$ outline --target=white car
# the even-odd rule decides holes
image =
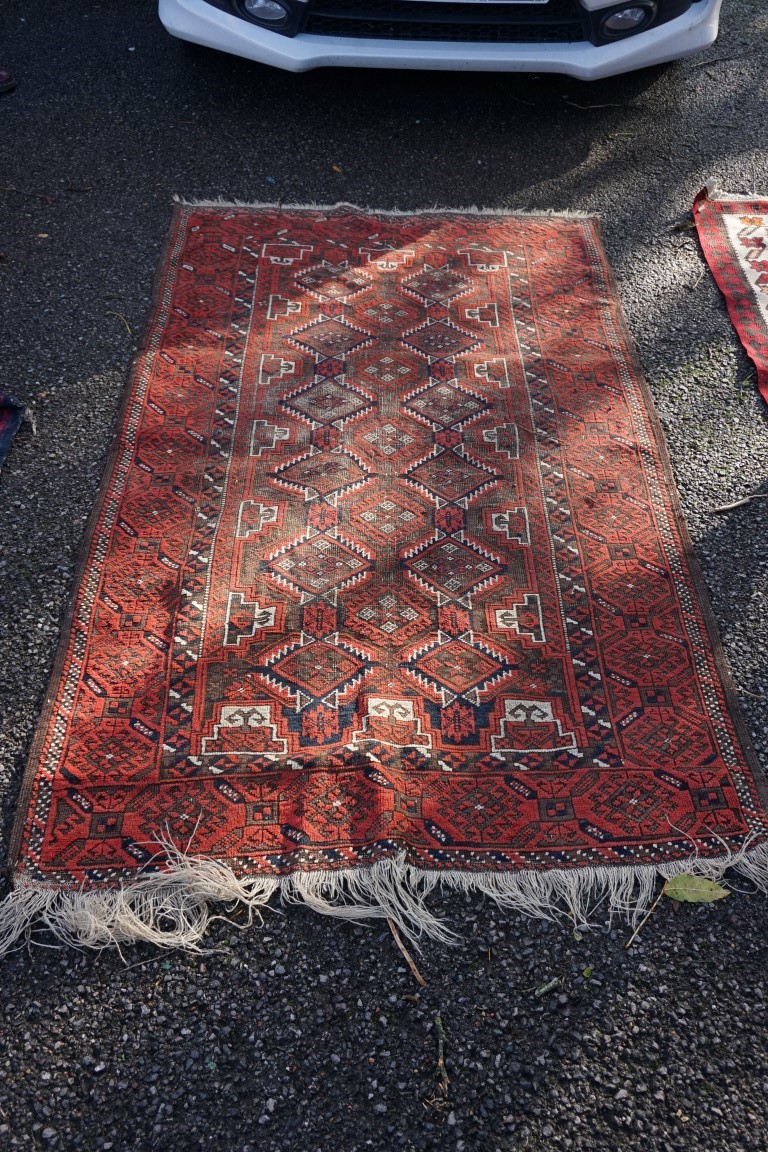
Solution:
[[[584,80],[597,79],[691,55],[711,45],[717,36],[721,0],[640,0],[618,3],[614,0],[264,0],[159,0],[159,16],[167,31],[182,39],[288,70],[301,71],[322,66],[337,66],[565,73]]]

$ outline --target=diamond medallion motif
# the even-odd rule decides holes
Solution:
[[[351,456],[344,452],[333,451],[329,452],[317,452],[302,460],[297,461],[274,472],[274,478],[283,484],[303,491],[308,499],[329,495],[334,492],[342,493],[357,485],[366,479],[367,471]]]
[[[496,477],[492,474],[451,450],[447,450],[413,469],[408,474],[408,478],[443,499],[449,501],[459,500],[494,481]]]
[[[436,383],[408,400],[406,406],[432,423],[446,427],[461,425],[489,408],[489,404],[454,384],[444,383]]]
[[[308,593],[319,595],[360,575],[370,567],[369,563],[338,540],[324,535],[319,536],[290,547],[284,553],[268,562],[268,568],[277,577]]]
[[[294,280],[297,286],[323,300],[345,301],[370,287],[370,280],[362,272],[350,270],[346,262],[336,264],[325,262],[297,274]]]
[[[453,640],[449,643],[438,645],[431,651],[417,659],[413,665],[414,669],[425,675],[440,687],[444,687],[457,694],[466,693],[469,689],[479,687],[503,670],[503,665],[486,653],[459,640]]]
[[[11,861],[20,902],[9,905],[11,936],[27,934],[38,890],[64,908],[103,909],[147,880],[183,905],[191,876],[167,875],[159,839],[227,871],[250,892],[278,887],[309,900],[338,888],[348,912],[390,914],[414,936],[436,924],[421,898],[443,872],[470,886],[514,893],[519,875],[556,876],[555,889],[573,883],[574,906],[595,881],[623,907],[629,873],[690,867],[714,874],[734,859],[756,876],[768,854],[768,815],[723,682],[664,456],[625,337],[592,221],[469,213],[378,214],[341,204],[334,209],[185,205],[175,215],[152,327],[128,392],[117,465],[110,466],[85,546],[81,581],[24,784]],[[126,939],[164,928],[160,898],[118,927]]]
[[[394,455],[400,450],[413,443],[413,437],[407,433],[399,430],[395,425],[387,423],[379,425],[373,430],[367,433],[363,437],[377,452],[387,457]]]
[[[451,597],[463,596],[471,590],[484,585],[504,571],[503,565],[451,537],[434,543],[404,562],[407,569],[421,582]]]
[[[430,522],[429,512],[414,499],[410,498],[399,489],[389,495],[371,494],[364,500],[355,501],[352,505],[350,515],[352,522],[367,535],[372,533],[379,538],[394,544],[426,529]]]
[[[481,347],[481,342],[472,334],[446,321],[431,321],[401,336],[402,342],[430,359],[456,356]]]
[[[342,357],[346,356],[355,349],[360,348],[372,340],[372,334],[362,329],[356,328],[344,320],[324,318],[291,333],[289,338],[292,343],[324,357],[337,356]]]
[[[446,304],[472,290],[472,283],[463,277],[452,271],[448,267],[438,268],[432,268],[425,266],[424,270],[402,281],[402,286],[405,291],[420,298],[429,304],[434,303]]]
[[[352,414],[363,411],[370,406],[370,402],[366,400],[358,393],[332,379],[325,379],[316,382],[302,392],[284,398],[282,404],[319,423],[329,423],[349,418]]]
[[[373,361],[364,368],[364,374],[375,381],[388,385],[396,382],[412,372],[412,367],[386,354]]]
[[[279,676],[281,680],[300,689],[308,695],[317,698],[338,689],[366,668],[365,662],[341,647],[319,640],[300,647],[270,666],[270,674]]]

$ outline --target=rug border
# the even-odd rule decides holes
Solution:
[[[35,733],[26,758],[16,803],[16,811],[8,845],[6,867],[9,874],[11,888],[15,887],[17,870],[38,764],[57,697],[68,649],[68,643],[83,577],[87,568],[92,542],[98,526],[117,463],[120,446],[120,433],[129,409],[133,388],[159,314],[163,306],[163,289],[171,262],[171,255],[185,215],[182,205],[174,204],[153,275],[149,303],[136,347],[125,371],[121,396],[112,423],[111,440],[107,448],[100,481],[94,496],[90,513],[79,546],[66,609],[62,616],[54,661],[48,674],[43,704],[36,722]]]
[[[241,202],[225,199],[188,201],[175,197],[152,283],[150,303],[139,341],[126,372],[122,396],[114,417],[112,441],[108,449],[100,481],[79,550],[68,607],[61,621],[59,642],[19,788],[16,814],[8,847],[7,864],[12,889],[20,893],[32,890],[63,894],[80,891],[82,886],[49,886],[39,881],[27,881],[17,871],[39,760],[58,692],[68,649],[68,640],[90,551],[116,467],[121,444],[120,433],[132,399],[133,388],[164,304],[164,291],[173,263],[173,249],[193,211],[217,210],[337,211],[341,209],[377,216],[406,217],[440,215],[554,220],[560,218],[579,223],[592,230],[603,279],[609,294],[601,304],[609,310],[621,338],[643,402],[659,460],[660,471],[668,490],[669,505],[678,533],[682,558],[687,564],[731,721],[764,812],[760,814],[768,824],[768,777],[756,755],[726,659],[708,591],[685,520],[661,423],[625,316],[614,271],[609,263],[598,216],[594,213],[540,210],[532,211],[467,208],[452,209],[382,210],[340,202],[332,205]],[[585,880],[596,871],[594,865],[581,868],[509,871],[508,877],[583,876]],[[737,858],[726,850],[722,855],[703,858],[704,865],[724,869]],[[636,874],[647,868],[663,873],[655,864],[631,866]],[[103,891],[130,891],[130,885],[122,882]],[[623,865],[604,865],[618,876]],[[491,874],[475,872],[463,874],[473,878]]]
[[[726,704],[747,765],[752,774],[757,794],[765,810],[762,815],[768,824],[768,770],[764,769],[755,749],[738,694],[737,686],[726,657],[717,620],[713,611],[709,589],[687,525],[663,427],[641,363],[637,347],[629,329],[621,302],[616,276],[608,260],[599,221],[594,221],[594,225],[607,286],[610,291],[608,304],[628,352],[630,366],[635,374],[640,394],[644,402],[670,504],[679,536],[683,560],[687,563],[697,600],[706,629],[716,670],[720,679]]]

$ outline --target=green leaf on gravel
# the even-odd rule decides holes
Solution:
[[[663,894],[674,900],[685,902],[702,903],[713,902],[725,898],[729,895],[728,890],[715,882],[686,873],[682,873],[666,881],[663,890]]]
[[[582,976],[583,974],[584,979],[588,980],[591,978],[592,972],[592,968],[588,966],[583,969]]]

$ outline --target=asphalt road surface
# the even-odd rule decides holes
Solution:
[[[5,0],[0,5],[0,57],[18,75],[18,91],[0,98],[2,385],[30,404],[37,416],[37,436],[19,435],[0,479],[0,786],[6,843],[25,759],[46,685],[79,543],[108,449],[119,397],[144,318],[173,195],[325,203],[343,200],[384,208],[463,207],[578,210],[599,213],[626,312],[665,427],[682,499],[758,754],[768,764],[768,505],[763,501],[718,518],[711,507],[768,487],[768,414],[692,233],[685,228],[693,198],[709,176],[733,192],[768,191],[766,142],[768,18],[761,0],[725,0],[721,38],[705,58],[592,86],[556,78],[326,71],[297,77],[182,47],[159,27],[152,0]],[[569,1149],[726,1152],[767,1146],[766,900],[742,883],[728,900],[705,909],[661,907],[630,952],[622,925],[576,937],[568,928],[504,916],[480,899],[453,897],[435,903],[465,934],[459,948],[428,945],[417,959],[429,986],[418,988],[386,930],[340,925],[295,908],[245,932],[217,923],[201,956],[157,955],[143,946],[97,955],[34,945],[0,963],[0,1148],[310,1152],[438,1148],[456,1152]],[[537,999],[533,990],[558,976],[559,989]],[[438,1040],[443,1044],[447,1082],[438,1073]]]

